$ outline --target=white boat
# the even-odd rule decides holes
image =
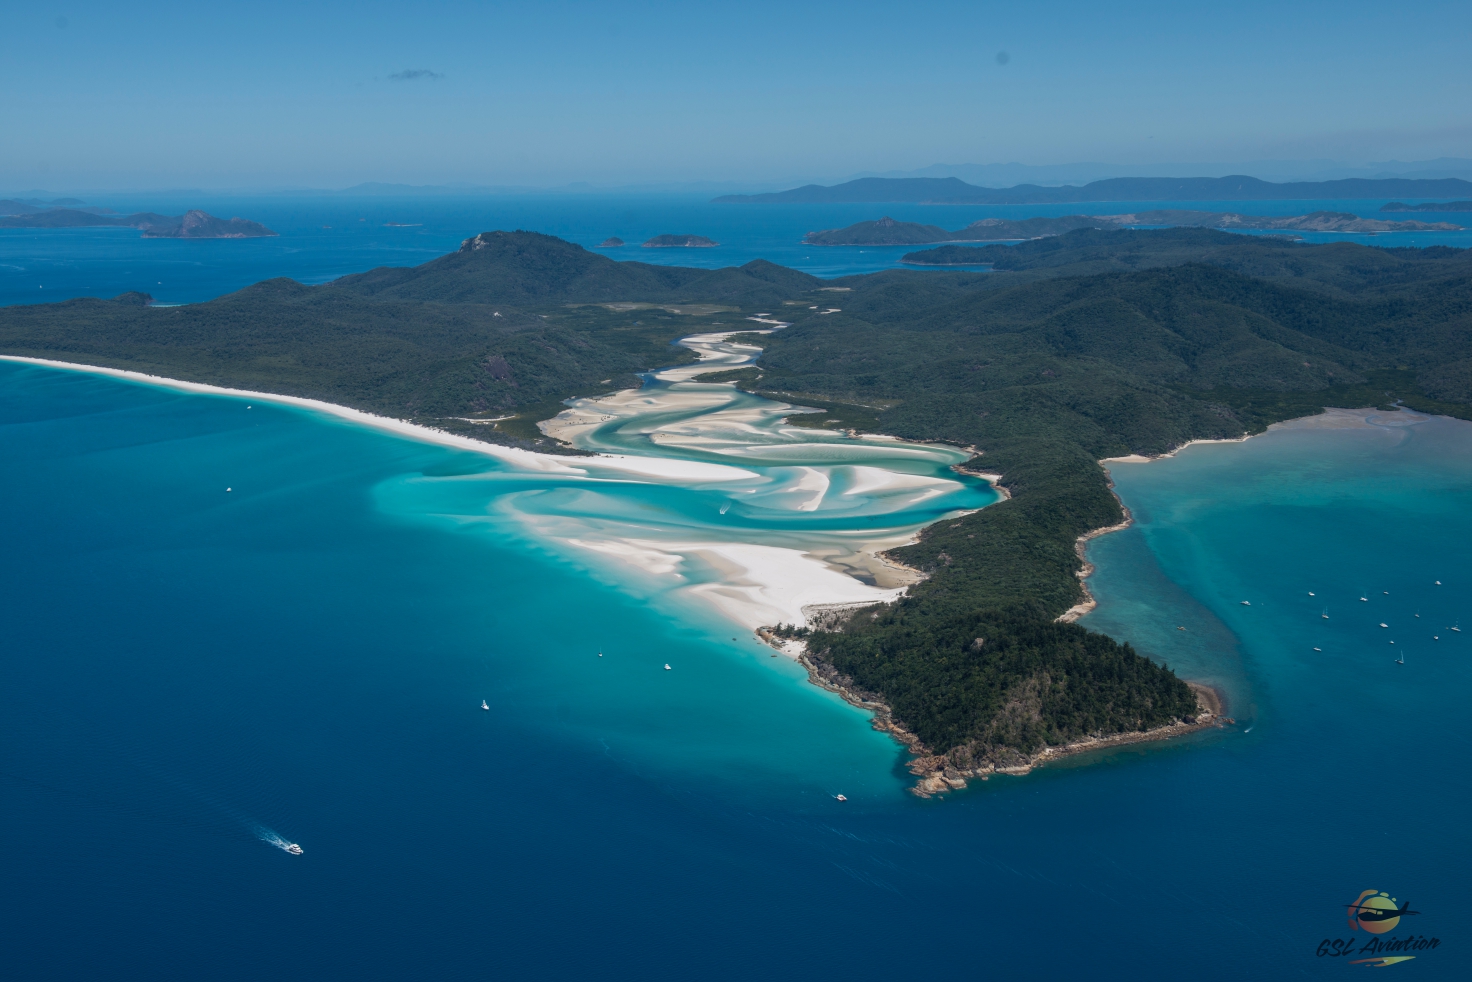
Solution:
[[[1312,649],[1316,652],[1321,652],[1322,649],[1318,648],[1319,647],[1315,647]]]
[[[1241,605],[1247,606],[1251,606],[1250,601],[1245,600],[1240,602]]]
[[[1441,582],[1440,580],[1436,580],[1434,584],[1439,586],[1443,584]]]
[[[482,709],[488,711],[490,708],[486,700],[483,699],[481,706]]]
[[[1363,602],[1367,602],[1367,597],[1363,596],[1358,599]]]
[[[664,670],[668,671],[671,670],[671,666],[667,663],[665,663],[664,666]]]
[[[1382,628],[1388,628],[1388,624],[1382,622],[1378,625]]]
[[[1327,613],[1327,607],[1325,607],[1321,616],[1322,619],[1329,619],[1329,615]]]
[[[836,800],[842,802],[847,800],[846,795],[838,794],[834,796]]]
[[[294,855],[303,855],[303,849],[298,844],[292,843],[288,843],[283,847],[284,851]]]
[[[1450,628],[1450,630],[1460,633],[1459,620],[1457,624]]]

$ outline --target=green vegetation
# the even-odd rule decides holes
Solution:
[[[904,264],[926,266],[968,266],[989,265],[989,261],[978,258],[978,247],[970,246],[944,245],[936,248],[905,254],[901,260]]]
[[[1230,229],[1359,232],[1427,230],[1460,230],[1460,226],[1444,222],[1394,221],[1361,218],[1351,213],[1321,211],[1299,216],[1252,216],[1235,213],[1182,210],[1158,210],[1102,216],[1071,215],[1056,218],[1036,217],[1020,220],[985,218],[952,233],[937,226],[895,221],[887,217],[874,221],[861,222],[842,229],[808,233],[803,241],[813,245],[902,245],[968,241],[987,242],[1026,240],[1065,234],[1080,229],[1112,230],[1125,226],[1182,226]],[[948,265],[975,264],[964,256],[964,250],[945,248],[906,255],[902,261],[917,265]]]
[[[792,326],[759,340],[767,348],[756,367],[707,376],[812,409],[792,416],[796,425],[867,430],[976,448],[975,470],[998,474],[1011,499],[931,528],[894,558],[930,574],[898,602],[809,634],[813,655],[891,706],[900,722],[960,767],[1002,762],[1087,734],[1142,730],[1194,711],[1185,684],[1129,647],[1055,618],[1080,601],[1078,537],[1122,518],[1098,459],[1128,453],[1162,453],[1192,438],[1233,437],[1331,405],[1404,405],[1472,419],[1472,252],[1452,249],[1380,249],[1182,228],[1156,231],[1075,231],[1010,247],[973,248],[993,272],[899,270],[827,282],[759,260],[736,269],[702,270],[614,261],[554,238],[525,232],[485,232],[449,255],[412,269],[379,269],[314,288],[276,279],[205,304],[151,309],[144,294],[0,309],[0,351],[146,371],[167,376],[322,399],[500,441],[552,448],[535,426],[569,397],[635,385],[635,372],[691,357],[672,340],[774,311]],[[837,295],[843,310],[821,315]]]
[[[479,439],[556,450],[535,425],[562,410],[562,399],[637,386],[639,371],[692,360],[693,353],[670,342],[728,319],[732,299],[762,310],[821,285],[820,280],[764,262],[713,271],[619,263],[554,238],[530,233],[489,233],[466,242],[459,251],[412,269],[383,268],[311,288],[285,279],[267,281],[210,302],[169,308],[148,307],[146,294],[0,308],[0,351],[133,370],[219,385],[314,398],[463,433]],[[729,301],[727,305],[680,306],[692,297]],[[631,297],[665,304],[618,303]]]
[[[954,235],[939,226],[897,221],[885,215],[880,220],[860,222],[842,229],[827,230],[807,233],[803,240],[806,244],[828,246],[907,245],[946,241]]]
[[[897,221],[887,216],[875,221],[860,222],[842,229],[808,233],[803,240],[807,244],[828,246],[851,245],[913,245],[952,241],[1004,241],[1021,240],[1061,234],[1081,228],[1111,228],[1119,224],[1107,218],[1076,215],[1057,218],[1037,217],[1017,221],[994,218],[982,219],[954,232],[936,226]]]
[[[1159,232],[1078,232],[1040,242],[978,250],[1011,269],[995,273],[887,273],[837,281],[852,288],[839,315],[805,316],[769,339],[762,360],[740,383],[744,388],[823,409],[838,401],[841,425],[977,448],[979,470],[1000,474],[1012,498],[955,522],[935,525],[893,557],[931,575],[897,603],[810,636],[810,647],[861,690],[881,696],[910,730],[962,768],[1087,733],[1133,731],[1185,714],[1182,690],[1126,649],[1053,621],[1081,599],[1076,538],[1123,517],[1097,460],[1106,456],[1164,452],[1192,438],[1234,437],[1332,405],[1405,405],[1472,419],[1472,279],[1468,253],[1456,250],[1378,250],[1346,245],[1312,246],[1184,228]],[[792,422],[820,426],[824,416],[804,414]]]
[[[704,236],[685,234],[664,234],[653,237],[642,244],[646,248],[703,248],[716,247],[718,243]]]

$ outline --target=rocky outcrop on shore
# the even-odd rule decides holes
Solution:
[[[913,757],[906,767],[917,779],[910,792],[924,798],[966,788],[970,779],[988,780],[993,774],[1024,775],[1043,764],[1081,753],[1125,745],[1168,739],[1232,724],[1236,721],[1224,715],[1222,696],[1216,689],[1197,683],[1188,683],[1197,696],[1199,712],[1153,729],[1091,736],[1058,746],[1045,746],[1030,754],[1014,748],[968,744],[938,755],[909,730],[876,693],[865,691],[827,662],[812,655],[801,641],[785,640],[765,628],[757,632],[762,640],[797,657],[812,683],[835,693],[854,706],[873,713],[871,726],[905,745]]]

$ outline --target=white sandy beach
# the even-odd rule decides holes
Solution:
[[[597,400],[581,400],[543,427],[551,435],[578,445],[611,419],[628,422],[654,446],[705,451],[733,458],[730,464],[668,456],[598,452],[596,456],[566,457],[504,447],[319,400],[195,383],[132,371],[6,355],[7,361],[102,375],[180,391],[297,407],[406,438],[493,457],[516,469],[576,483],[636,482],[712,489],[744,507],[758,506],[770,512],[814,513],[821,509],[859,508],[862,513],[894,511],[960,488],[959,482],[887,469],[882,462],[923,460],[937,452],[892,440],[813,442],[812,431],[771,426],[791,406],[722,409],[734,391],[726,385],[689,385],[653,390],[625,390]],[[739,530],[711,529],[725,536],[706,537],[613,520],[590,525],[570,518],[544,522],[534,515],[519,516],[540,536],[645,576],[677,580],[663,588],[701,603],[748,630],[779,623],[804,624],[805,608],[886,602],[898,596],[918,575],[881,558],[882,552],[913,540],[915,528],[786,532],[759,542],[742,540]],[[719,364],[748,363],[761,349],[723,341],[740,330],[685,339],[701,356],[701,364],[674,369],[677,383]],[[870,463],[840,463],[850,452],[862,448]],[[743,457],[766,467],[763,473],[738,464]],[[810,461],[833,456],[833,465]]]

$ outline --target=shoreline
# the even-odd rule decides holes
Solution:
[[[1261,433],[1232,438],[1192,439],[1161,454],[1150,455],[1134,454],[1099,459],[1098,463],[1105,472],[1109,489],[1119,503],[1123,516],[1123,521],[1110,526],[1093,529],[1076,538],[1074,548],[1082,565],[1077,574],[1083,596],[1082,601],[1067,610],[1054,620],[1064,623],[1073,623],[1097,608],[1097,601],[1089,589],[1087,581],[1095,571],[1094,565],[1086,558],[1087,543],[1096,538],[1129,528],[1133,523],[1133,515],[1114,490],[1115,486],[1109,463],[1148,463],[1173,458],[1182,451],[1194,445],[1242,443],[1299,419],[1312,418],[1325,414],[1319,413],[1306,417],[1300,417],[1271,424]],[[1325,412],[1334,412],[1326,408]]]
[[[782,546],[710,541],[657,542],[613,540],[556,539],[583,555],[600,554],[604,560],[633,565],[646,573],[669,572],[688,562],[719,570],[719,579],[688,588],[688,595],[722,620],[742,630],[754,630],[774,619],[804,621],[803,609],[880,603],[895,600],[911,582],[923,577],[882,555],[899,544],[894,536],[877,535],[869,539],[853,541],[848,549],[858,558],[872,557],[872,562],[842,562],[840,556]],[[483,442],[465,436],[316,399],[189,381],[132,370],[16,355],[0,355],[0,361],[104,376],[165,389],[304,409],[420,443],[477,453],[535,473],[574,479],[651,482],[745,482],[757,474],[738,465],[691,461],[673,457],[629,455],[604,452],[574,457],[548,454]],[[857,568],[872,575],[887,566],[893,584],[872,585],[852,574]],[[625,391],[637,397],[638,389]]]
[[[917,780],[909,789],[914,796],[925,798],[967,788],[968,778],[986,781],[994,774],[1023,776],[1049,763],[1088,752],[1170,739],[1236,724],[1234,719],[1225,714],[1227,704],[1225,692],[1205,682],[1185,681],[1196,696],[1199,714],[1147,730],[1123,732],[1100,737],[1088,737],[1058,746],[1046,746],[1029,755],[1015,750],[1002,766],[990,763],[974,767],[956,767],[946,754],[934,754],[918,737],[894,718],[892,709],[875,694],[860,689],[830,665],[810,655],[805,641],[780,638],[761,628],[756,632],[762,641],[794,657],[806,669],[810,683],[834,693],[854,707],[872,713],[871,727],[904,745],[913,757],[905,767]]]
[[[1086,558],[1086,543],[1095,538],[1131,527],[1133,516],[1115,491],[1109,464],[1145,464],[1172,458],[1189,447],[1200,444],[1225,444],[1242,443],[1281,428],[1312,426],[1337,427],[1363,425],[1411,425],[1434,415],[1407,409],[1393,410],[1407,416],[1390,424],[1372,424],[1360,414],[1386,412],[1373,407],[1325,407],[1319,412],[1272,423],[1260,433],[1246,434],[1237,438],[1192,439],[1162,454],[1149,455],[1135,454],[1105,458],[1098,461],[1108,477],[1110,491],[1119,503],[1125,518],[1121,523],[1092,530],[1075,539],[1075,551],[1083,565],[1077,574],[1084,596],[1083,601],[1059,616],[1057,621],[1069,623],[1076,621],[1097,607],[1097,603],[1088,588],[1087,580],[1096,569]]]

